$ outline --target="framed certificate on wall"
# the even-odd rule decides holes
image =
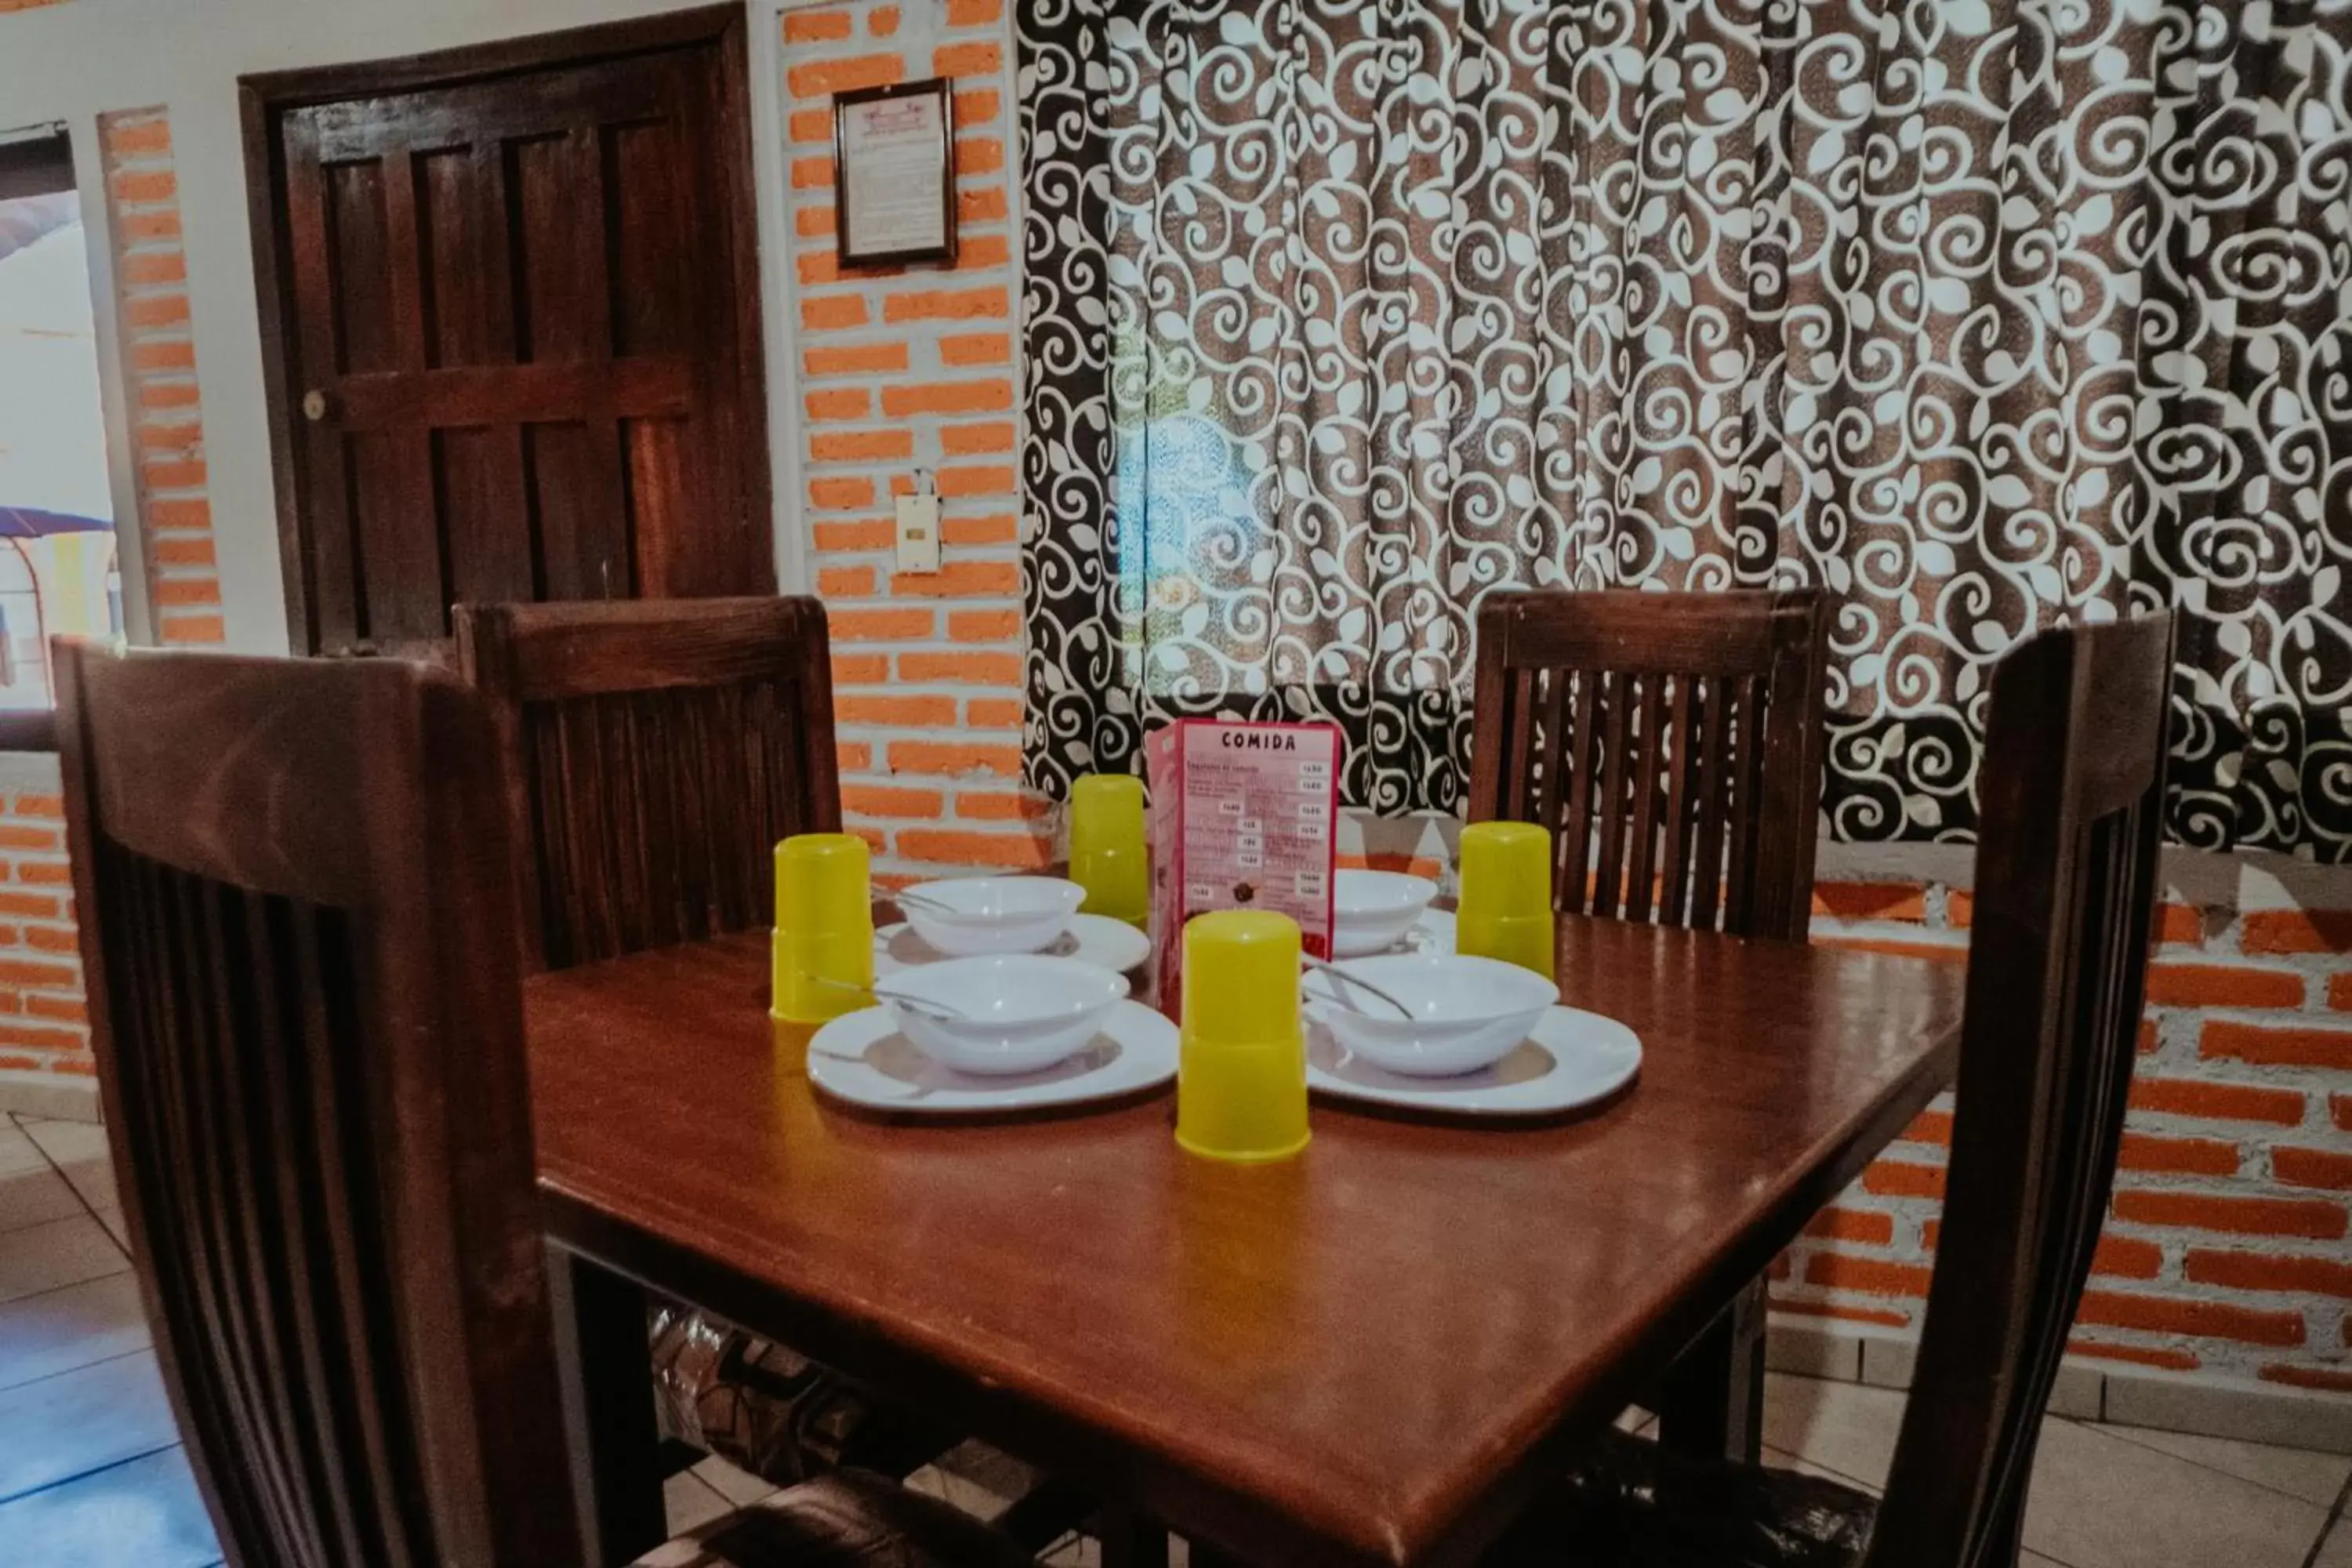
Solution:
[[[957,255],[957,215],[953,174],[954,143],[953,101],[948,78],[842,92],[835,100],[835,179],[838,267],[848,268],[929,261],[952,262]]]

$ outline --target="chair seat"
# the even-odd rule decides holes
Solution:
[[[639,1558],[634,1568],[1031,1568],[1034,1561],[1012,1542],[969,1514],[868,1473],[841,1471],[779,1491],[759,1503],[722,1517]]]
[[[1486,1568],[1853,1568],[1862,1562],[1875,1520],[1876,1501],[1863,1492],[1824,1479],[1781,1470],[1695,1459],[1613,1429],[1584,1455],[1564,1484],[1538,1503],[1486,1560]]]

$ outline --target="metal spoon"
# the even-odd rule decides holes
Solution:
[[[803,971],[801,977],[823,985],[856,992],[879,1002],[896,1004],[930,1017],[950,1021],[969,1021],[969,1015],[949,1004],[877,985],[861,985]]]
[[[1391,1005],[1408,1022],[1417,1019],[1419,1015],[1387,991],[1336,964],[1302,953],[1300,962],[1308,968],[1329,973],[1342,985],[1360,988]],[[1339,992],[1335,985],[1333,999],[1351,1011],[1370,1016],[1366,1010]]]

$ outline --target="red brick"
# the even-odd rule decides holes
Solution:
[[[846,39],[853,35],[853,19],[845,11],[835,10],[785,12],[783,18],[783,37],[788,44]]]
[[[900,819],[936,820],[943,815],[945,796],[938,791],[848,784],[841,789],[843,809],[855,816]]]
[[[2192,1247],[2184,1259],[2184,1278],[2193,1282],[2244,1290],[2316,1294],[2352,1299],[2352,1264],[2333,1258],[2285,1256]]]
[[[55,853],[63,850],[63,842],[60,835],[55,828],[28,826],[0,822],[0,848]]]
[[[1010,421],[942,426],[940,431],[941,449],[948,456],[977,456],[1000,454],[1012,451],[1015,444],[1015,427]]]
[[[193,369],[194,365],[194,344],[184,340],[169,340],[159,342],[142,342],[131,345],[131,355],[134,370],[143,373]]]
[[[1890,882],[1817,882],[1813,891],[1813,912],[1848,921],[1874,920],[1917,921],[1925,920],[1925,888],[1916,883]]]
[[[2289,954],[2352,952],[2352,910],[2273,910],[2250,912],[2243,917],[2239,945],[2244,952]]]
[[[950,777],[982,773],[1018,778],[1022,770],[1021,750],[1017,745],[898,741],[890,748],[892,772]]]
[[[868,33],[877,37],[896,36],[900,23],[902,14],[897,5],[875,6],[867,15]]]
[[[986,89],[958,90],[953,95],[954,116],[958,126],[966,128],[994,121],[1002,111],[1001,95],[997,90]]]
[[[1769,1302],[1772,1311],[1894,1327],[1908,1326],[1910,1315],[1900,1310],[1860,1308],[1839,1303],[1784,1298],[1774,1294]]]
[[[220,604],[218,582],[209,577],[200,578],[167,578],[152,582],[149,586],[150,604],[159,606],[179,606]]]
[[[178,646],[217,645],[226,643],[225,619],[217,614],[198,616],[179,616],[163,620],[159,633],[161,641]]]
[[[2112,1210],[2118,1218],[2136,1223],[2242,1234],[2336,1238],[2347,1234],[2347,1213],[2342,1204],[2322,1199],[2297,1199],[2128,1189],[2115,1193]]]
[[[950,77],[994,75],[1002,72],[1003,64],[1001,47],[995,43],[965,43],[940,47],[933,52],[931,68],[932,75]]]
[[[1009,466],[997,467],[943,467],[937,471],[936,479],[939,493],[944,497],[1012,496],[1015,488],[1014,470]]]
[[[953,164],[956,175],[963,177],[1001,171],[1004,164],[1004,147],[1001,137],[961,137],[955,142]]]
[[[829,109],[814,108],[793,111],[788,118],[788,140],[794,143],[803,145],[826,144],[833,141],[834,117]]]
[[[966,702],[965,720],[967,725],[976,730],[1021,729],[1024,719],[1023,704],[1018,699],[985,699],[974,698]]]
[[[114,200],[128,205],[152,205],[176,199],[176,182],[173,174],[168,169],[155,170],[126,170],[116,173],[109,182],[110,192]]]
[[[955,700],[948,697],[892,695],[888,696],[845,696],[836,700],[835,709],[837,721],[856,724],[936,727],[952,726],[956,718]]]
[[[2147,1000],[2154,1005],[2191,1007],[2299,1007],[2305,1000],[2304,977],[2293,972],[2214,964],[2157,963],[2149,967],[2147,984]]]
[[[64,816],[63,797],[58,795],[26,793],[16,795],[9,808],[18,816],[48,818],[61,821]]]
[[[50,989],[75,989],[79,984],[79,971],[75,966],[29,959],[0,958],[0,984]]]
[[[1803,1235],[1880,1246],[1891,1245],[1894,1234],[1893,1216],[1884,1212],[1832,1207],[1823,1210],[1805,1226]]]
[[[2337,1128],[2347,1131],[2352,1131],[2352,1095],[2337,1094],[2330,1098],[2330,1111],[2332,1119]]]
[[[930,320],[963,320],[1009,317],[1011,294],[1003,286],[957,290],[927,290],[889,295],[886,300],[883,319],[889,323]]]
[[[1036,821],[1052,815],[1053,804],[1041,796],[1024,793],[981,792],[968,789],[959,792],[956,800],[956,815],[961,819],[990,821]]]
[[[857,89],[895,83],[902,79],[905,71],[901,55],[876,54],[795,66],[787,72],[787,85],[792,96],[801,99],[826,97]],[[947,75],[946,71],[935,70],[933,74]]]
[[[168,153],[173,146],[168,120],[159,114],[152,118],[136,121],[108,121],[102,127],[104,145],[110,158],[121,159],[142,154]]]
[[[184,257],[179,250],[127,254],[120,258],[117,273],[118,280],[127,287],[153,286],[184,282],[186,278]]]
[[[879,685],[887,683],[889,677],[889,659],[886,654],[853,655],[834,655],[830,661],[831,676],[835,686]]]
[[[958,643],[1008,642],[1017,638],[1021,631],[1021,616],[1018,610],[954,611],[948,616],[948,634],[950,640]]]
[[[890,520],[870,519],[855,521],[818,522],[813,525],[812,537],[816,549],[824,552],[887,550],[894,546],[896,534],[895,523]]]
[[[913,432],[904,429],[818,434],[812,437],[808,445],[812,460],[818,462],[866,462],[904,460],[913,455]]]
[[[215,542],[209,536],[191,538],[166,536],[152,539],[150,550],[151,558],[159,565],[212,566],[216,564]]]
[[[811,376],[873,374],[905,371],[908,363],[908,347],[903,342],[850,346],[811,348],[803,354],[804,372]]]
[[[992,24],[1001,19],[1003,0],[946,0],[947,19],[950,26],[974,26]]]
[[[872,410],[871,392],[863,387],[824,389],[809,393],[804,398],[804,407],[810,420],[819,422],[860,420],[870,416]]]
[[[846,294],[803,300],[801,309],[803,327],[811,331],[841,330],[866,325],[868,314],[865,300],[859,295]]]
[[[941,525],[942,542],[953,545],[1012,544],[1018,540],[1018,520],[1009,513],[996,513],[977,517],[944,519]]]
[[[2080,1323],[2281,1347],[2298,1346],[2305,1342],[2304,1319],[2299,1311],[2266,1311],[2211,1301],[2159,1298],[2093,1289],[2084,1293],[2076,1321]]]
[[[2162,1267],[2162,1251],[2156,1244],[2138,1238],[2108,1236],[2101,1238],[2095,1246],[2092,1273],[2098,1275],[2150,1279],[2157,1277]]]
[[[116,215],[110,222],[117,245],[127,246],[151,241],[175,240],[182,237],[182,225],[177,207],[136,213],[125,212]]]
[[[863,510],[873,506],[875,499],[872,480],[860,478],[828,479],[813,479],[808,488],[811,505],[823,510]]]
[[[1882,1159],[1872,1163],[1864,1172],[1861,1182],[1864,1190],[1878,1195],[1941,1198],[1945,1194],[1946,1173],[1945,1168]]]
[[[1950,1111],[1931,1108],[1920,1112],[1897,1137],[1900,1141],[1930,1143],[1948,1147],[1950,1142],[1954,1115]]]
[[[0,1043],[30,1048],[84,1052],[89,1047],[84,1034],[68,1029],[0,1022]]]
[[[1006,333],[964,333],[941,336],[937,342],[942,364],[957,367],[1010,363],[1012,356],[1011,338]]]
[[[27,1015],[68,1023],[88,1023],[87,1003],[80,999],[34,993],[24,996],[25,1009]]]
[[[956,382],[889,386],[883,389],[881,399],[883,413],[893,417],[1006,411],[1013,403],[1010,380],[992,379],[973,382]]]
[[[1013,562],[964,562],[944,563],[937,573],[920,574],[898,573],[892,576],[890,590],[894,596],[940,597],[999,597],[1014,595],[1020,592],[1020,567]]]
[[[0,892],[0,914],[47,920],[60,920],[66,917],[66,908],[63,899],[48,895],[30,894],[10,890]]]
[[[2296,1090],[2245,1085],[2213,1083],[2196,1080],[2139,1078],[2131,1086],[2128,1102],[2134,1109],[2208,1119],[2254,1121],[2284,1126],[2300,1125],[2305,1114],[2305,1096]]]
[[[794,213],[795,233],[801,237],[811,237],[833,235],[835,231],[836,222],[835,210],[831,205],[810,204],[799,206]]]
[[[145,512],[147,520],[155,530],[210,530],[211,519],[208,501],[202,498],[159,500],[151,502]]]
[[[2272,1167],[2276,1181],[2288,1185],[2343,1191],[2352,1190],[2352,1153],[2305,1148],[2279,1146],[2272,1149]]]
[[[824,568],[818,572],[816,584],[818,593],[824,597],[860,597],[872,595],[876,589],[876,572],[869,566]]]
[[[839,771],[845,773],[865,772],[870,768],[872,760],[870,744],[843,742],[836,744],[836,763]]]
[[[2352,1393],[2352,1371],[2284,1363],[2271,1363],[2259,1368],[2258,1375],[2262,1380],[2294,1386],[2315,1390]]]
[[[190,320],[187,296],[183,292],[175,292],[137,297],[122,300],[121,307],[121,321],[130,328],[140,330],[185,323]]]
[[[1020,654],[971,651],[943,654],[908,652],[898,655],[898,674],[902,680],[913,682],[947,682],[998,686],[1018,686],[1024,676]]]
[[[1837,1253],[1817,1253],[1807,1259],[1804,1275],[1806,1283],[1881,1296],[1925,1298],[1932,1272],[1926,1267]]]
[[[1041,870],[1051,862],[1051,840],[1027,835],[906,828],[898,835],[899,854],[908,858],[940,864],[985,866],[1021,870]]]
[[[2352,1031],[2263,1027],[2227,1020],[2210,1020],[2203,1025],[2199,1053],[2208,1058],[2229,1058],[2263,1065],[2311,1067],[2352,1071]]]
[[[960,191],[958,198],[960,221],[968,224],[1002,220],[1007,216],[1007,204],[1004,191],[997,185],[982,189]]]
[[[2194,1371],[2202,1363],[2193,1352],[2174,1349],[2114,1344],[2092,1341],[2070,1340],[2066,1351],[2072,1355],[2127,1362],[2176,1371]]]
[[[831,639],[837,641],[908,640],[926,638],[933,634],[935,619],[930,609],[889,607],[850,609],[828,607],[827,619]]]
[[[2241,1167],[2241,1154],[2237,1145],[2217,1140],[2161,1136],[2128,1131],[2124,1136],[2118,1163],[2123,1170],[2212,1175],[2235,1175]]]

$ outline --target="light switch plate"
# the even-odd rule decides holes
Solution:
[[[897,569],[902,573],[934,574],[940,570],[940,504],[938,495],[927,493],[897,497]]]

